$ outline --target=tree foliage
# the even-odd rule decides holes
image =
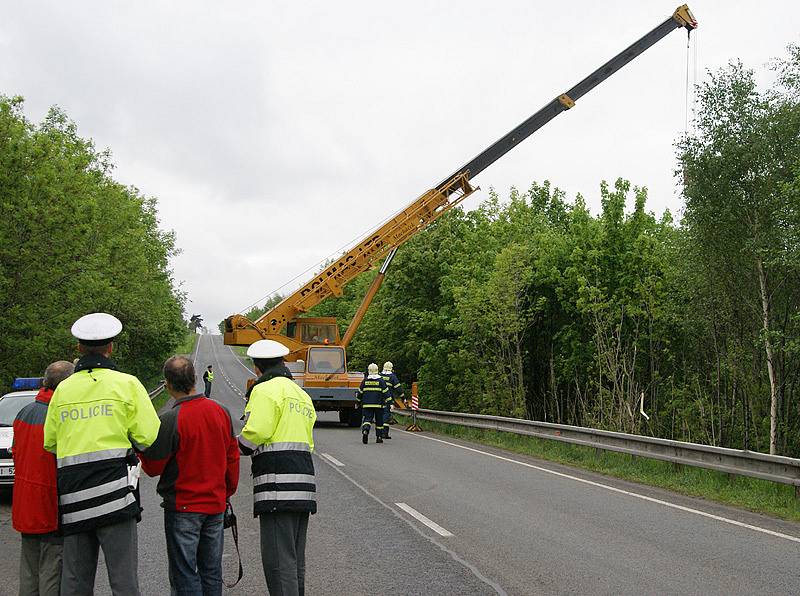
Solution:
[[[0,199],[3,215],[0,225],[0,383],[5,388],[15,376],[38,375],[51,360],[75,358],[75,341],[70,334],[71,324],[81,315],[98,310],[112,313],[123,322],[124,330],[115,343],[115,358],[125,371],[145,377],[152,376],[185,334],[186,326],[182,316],[184,298],[173,278],[168,259],[176,253],[174,233],[159,230],[156,199],[144,196],[135,188],[122,185],[113,180],[111,154],[96,150],[91,141],[80,137],[76,127],[60,109],[52,108],[41,124],[34,125],[23,116],[23,99],[0,97]]]
[[[647,190],[620,179],[599,189],[600,214],[591,214],[582,195],[571,201],[548,183],[534,184],[524,193],[513,188],[505,200],[495,192],[474,212],[455,209],[401,247],[349,351],[353,368],[391,358],[404,381],[418,380],[423,406],[438,409],[516,416],[758,450],[773,449],[789,455],[800,455],[800,409],[797,398],[800,366],[800,50],[792,46],[788,58],[775,64],[779,84],[767,91],[758,91],[752,73],[736,62],[714,74],[700,90],[696,133],[677,144],[687,208],[680,224],[668,212],[659,218],[646,210]],[[344,323],[354,314],[369,279],[358,279],[341,298],[318,305],[314,314],[336,314]],[[638,413],[643,403],[650,420]]]

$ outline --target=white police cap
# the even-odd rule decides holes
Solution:
[[[117,318],[110,314],[104,313],[92,313],[79,318],[73,325],[71,329],[71,334],[82,343],[89,345],[103,345],[109,342],[122,331],[122,324]]]
[[[290,350],[285,346],[279,342],[265,339],[254,342],[247,350],[247,356],[251,358],[268,359],[282,357],[289,354]]]

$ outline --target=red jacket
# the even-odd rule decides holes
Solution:
[[[14,434],[12,452],[15,465],[15,478],[12,505],[12,520],[14,529],[24,534],[43,534],[56,532],[59,526],[56,475],[56,456],[43,448],[44,438],[43,429],[49,403],[54,390],[42,388],[37,395],[34,402],[24,407],[17,415],[13,425]]]
[[[216,402],[199,394],[177,400],[172,408],[160,416],[161,424],[156,441],[140,455],[144,471],[151,476],[161,475],[156,489],[163,499],[162,505],[166,510],[212,514],[224,513],[227,498],[236,491],[239,477],[239,452],[229,411]]]

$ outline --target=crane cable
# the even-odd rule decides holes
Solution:
[[[685,80],[685,119],[684,138],[688,138],[690,118],[690,113],[689,106],[691,93],[691,102],[692,104],[691,115],[692,128],[694,132],[694,121],[696,117],[697,109],[697,89],[698,54],[697,31],[695,28],[695,35],[692,39],[692,30],[687,30],[687,44]],[[690,86],[690,70],[692,71],[692,81]],[[693,62],[692,68],[690,69],[690,64]]]

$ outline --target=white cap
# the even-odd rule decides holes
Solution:
[[[268,359],[282,357],[289,354],[290,350],[285,346],[279,342],[265,339],[254,342],[247,350],[247,356],[251,358]]]
[[[378,373],[378,368],[377,364],[373,363],[372,363],[368,365],[368,373],[370,374],[374,374]]]
[[[117,318],[110,314],[104,313],[92,313],[79,318],[72,326],[71,331],[72,335],[82,343],[98,345],[109,342],[122,331],[122,324]]]
[[[383,371],[390,372],[392,372],[393,368],[393,365],[391,361],[388,361],[384,363],[383,367]]]

